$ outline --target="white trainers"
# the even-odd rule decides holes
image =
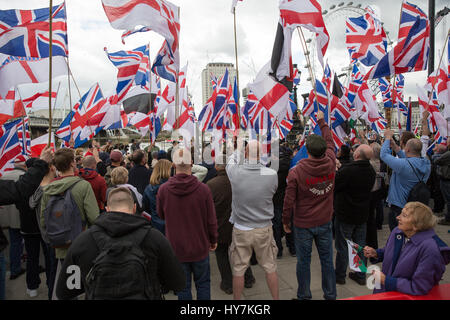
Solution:
[[[35,288],[34,290],[27,289],[27,294],[30,298],[34,298],[38,296],[38,292]]]

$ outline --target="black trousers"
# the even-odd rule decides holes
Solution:
[[[31,290],[37,289],[41,283],[39,275],[39,266],[40,248],[42,244],[44,255],[47,261],[47,247],[39,234],[23,234],[24,241],[27,254],[26,267],[26,278],[27,288]]]
[[[229,244],[223,243],[218,243],[217,249],[215,251],[218,268],[221,276],[221,283],[224,288],[232,288],[232,272],[229,260],[228,252]],[[246,271],[244,276],[246,284],[254,280],[254,277],[252,273],[251,267],[249,266]]]
[[[366,245],[375,249],[378,249],[377,228],[376,210],[379,202],[382,200],[382,195],[383,191],[381,189],[370,193],[370,199],[369,214],[367,224],[366,241]]]

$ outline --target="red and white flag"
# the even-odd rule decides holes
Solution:
[[[7,121],[11,119],[21,117],[26,115],[22,101],[19,99],[16,100],[16,95],[15,90],[11,90],[7,92],[7,93],[4,99],[0,95],[0,125],[3,125]]]
[[[315,0],[281,0],[279,6],[281,18],[284,27],[288,26],[292,28],[303,27],[316,34],[316,38],[318,49],[318,57],[323,67],[324,64],[323,59],[325,55],[329,41],[329,35],[323,19],[321,5]]]
[[[5,96],[9,89],[13,88],[20,84],[27,83],[37,83],[49,81],[49,58],[37,58],[17,57],[9,56],[0,67],[0,96]],[[66,62],[63,56],[54,56],[52,59],[52,78],[63,75],[67,75],[68,70]]]
[[[43,92],[39,92],[27,98],[23,99],[22,100],[26,108],[30,108],[34,111],[45,109],[48,109],[49,93],[49,91],[45,91]],[[52,91],[51,96],[51,101],[52,109],[55,104],[57,93]]]
[[[178,10],[179,8],[168,1],[164,0],[102,0],[104,10],[109,21],[114,29],[125,30],[125,34],[132,34],[139,31],[147,31],[152,30],[163,36],[170,44],[170,48],[174,56],[175,64],[177,67],[179,64],[179,34],[180,28]],[[142,28],[143,26],[148,28]]]
[[[45,147],[47,146],[48,142],[48,137],[48,133],[32,140],[31,141],[31,157],[35,157],[38,158],[42,152]],[[55,142],[54,133],[52,133],[51,138],[51,145],[50,145],[53,151],[55,151]]]
[[[253,93],[259,101],[259,103],[269,111],[273,117],[283,116],[286,114],[287,108],[289,105],[289,92],[287,88],[282,84],[274,80],[267,74],[267,70],[269,70],[269,65],[265,65],[259,73],[253,83],[248,85],[249,90],[253,92]]]

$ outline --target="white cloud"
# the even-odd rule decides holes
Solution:
[[[103,48],[107,47],[110,52],[132,49],[150,42],[152,60],[161,46],[163,38],[153,32],[138,34],[128,37],[126,45],[122,45],[120,36],[122,32],[111,27],[102,8],[101,0],[67,0],[69,52],[70,65],[82,95],[93,83],[99,82],[105,95],[113,92],[116,82],[116,69],[106,57]],[[172,2],[181,7],[181,29],[180,42],[181,64],[189,62],[188,77],[188,84],[198,114],[201,108],[201,72],[208,62],[219,61],[235,63],[234,51],[233,16],[230,12],[231,0],[173,0]],[[246,0],[237,4],[237,26],[240,80],[241,87],[252,81],[258,71],[271,57],[279,15],[277,0]],[[328,17],[326,21],[331,40],[326,57],[333,68],[339,72],[348,64],[349,60],[344,40],[346,11],[341,12]],[[379,12],[391,39],[395,40],[397,36],[401,0],[355,0],[355,4],[361,3],[363,8],[369,4],[375,7]],[[309,76],[307,69],[303,68],[306,63],[297,33],[293,35],[293,61],[298,64],[302,74],[299,93],[309,92],[311,86],[306,80]],[[23,9],[32,9],[48,6],[48,0],[20,0],[0,3],[0,9],[9,9],[16,7]],[[410,95],[415,98],[415,83],[424,84],[426,72],[405,74],[405,100]],[[448,24],[444,19],[436,30],[436,52],[442,48]],[[340,2],[332,0],[318,0],[324,10]],[[428,13],[427,0],[410,0]],[[446,0],[436,0],[436,12],[448,5]],[[72,100],[78,99],[76,88],[72,88]],[[317,78],[322,78],[322,71],[319,67],[316,73]],[[65,90],[67,83],[62,85],[60,90]]]

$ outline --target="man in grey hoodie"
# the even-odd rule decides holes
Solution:
[[[266,278],[271,295],[276,301],[279,297],[276,258],[278,250],[273,236],[272,221],[274,216],[273,197],[278,187],[278,178],[276,170],[264,167],[259,161],[261,146],[258,141],[250,141],[245,150],[245,156],[246,160],[244,164],[239,164],[239,149],[236,150],[228,160],[226,169],[232,188],[232,211],[230,222],[234,223],[232,238],[232,243],[229,250],[230,260],[233,273],[233,289],[234,299],[240,300],[244,285],[244,274],[249,265],[253,249],[259,263],[266,272]]]

